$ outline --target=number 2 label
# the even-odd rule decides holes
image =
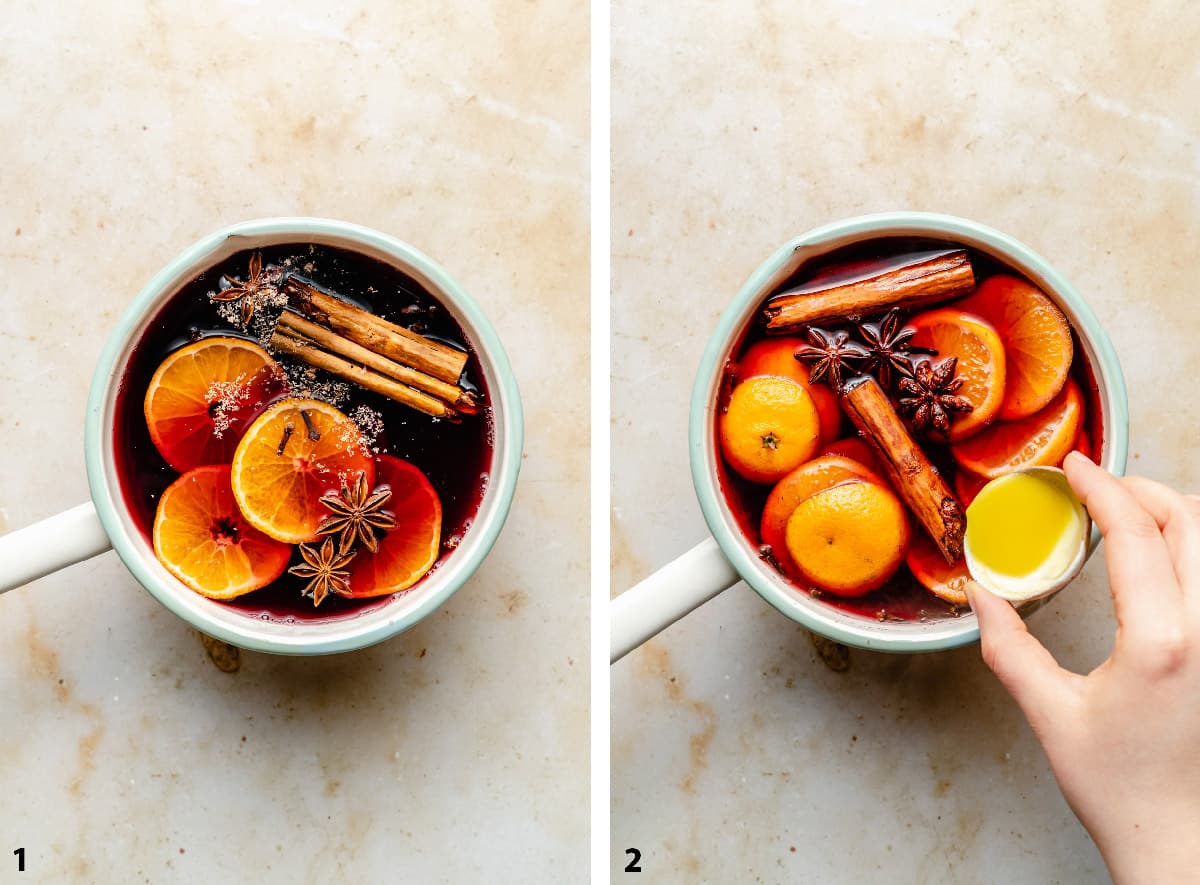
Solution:
[[[637,848],[630,848],[625,850],[626,855],[632,855],[632,858],[624,869],[625,872],[642,872],[640,865],[641,853]]]

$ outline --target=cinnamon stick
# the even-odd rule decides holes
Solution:
[[[886,394],[873,377],[864,376],[847,383],[840,399],[842,407],[855,426],[879,456],[890,481],[928,534],[940,549],[948,564],[954,564],[962,558],[965,517],[961,503],[908,431]]]
[[[459,421],[459,413],[445,402],[379,373],[355,364],[317,348],[313,342],[296,336],[277,326],[269,343],[273,349],[293,356],[311,365],[429,415],[455,421]]]
[[[772,297],[763,310],[767,332],[773,334],[791,333],[804,326],[830,319],[879,313],[896,306],[913,307],[944,301],[969,293],[975,286],[974,272],[966,250],[921,253],[903,266],[847,279],[845,274],[815,281]]]
[[[473,393],[405,365],[395,362],[285,309],[278,318],[278,328],[288,333],[293,337],[308,339],[325,350],[392,378],[408,386],[428,393],[452,406],[461,413],[474,414],[478,412],[478,401]]]
[[[307,317],[375,353],[425,373],[449,384],[457,384],[468,359],[467,353],[424,337],[324,292],[292,276],[283,286],[291,305]]]

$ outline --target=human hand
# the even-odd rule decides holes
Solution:
[[[1117,632],[1112,656],[1085,677],[1062,669],[1009,604],[976,585],[967,590],[980,625],[983,658],[1021,708],[1042,745],[1066,799],[1097,844],[1116,883],[1200,883],[1200,865],[1192,855],[1200,826],[1200,498],[1180,494],[1157,482],[1137,477],[1116,478],[1075,452],[1063,463],[1067,477],[1105,538],[1105,555],[1115,608]]]

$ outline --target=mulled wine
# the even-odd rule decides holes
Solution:
[[[117,401],[114,445],[126,507],[165,567],[190,588],[254,618],[285,621],[337,618],[383,605],[412,589],[447,559],[469,531],[488,482],[493,446],[492,415],[481,365],[460,325],[438,300],[405,273],[375,258],[332,246],[298,242],[239,252],[195,277],[175,293],[152,320],[130,357]]]

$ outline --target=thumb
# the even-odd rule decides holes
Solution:
[[[1055,710],[1060,708],[1071,674],[1061,668],[1046,648],[1030,633],[1018,612],[1006,601],[992,594],[975,581],[968,581],[966,587],[969,602],[979,621],[983,660],[1021,708],[1036,730],[1054,715]]]

